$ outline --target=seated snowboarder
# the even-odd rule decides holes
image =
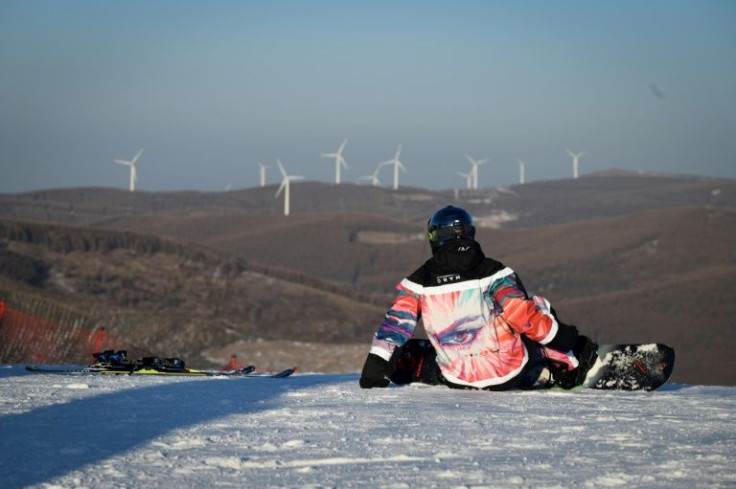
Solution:
[[[576,327],[562,323],[544,298],[528,295],[514,270],[485,255],[475,238],[475,228],[471,215],[463,208],[448,206],[437,211],[428,221],[429,240],[433,256],[412,274],[397,285],[397,295],[376,332],[360,378],[361,388],[386,387],[391,379],[398,383],[418,381],[443,384],[450,387],[495,390],[557,386],[571,388],[582,383],[588,370],[596,360],[597,345],[590,339],[579,334]],[[420,316],[430,342],[410,340]]]

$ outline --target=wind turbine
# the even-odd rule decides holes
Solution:
[[[473,184],[472,189],[478,189],[478,168],[479,166],[488,162],[488,158],[477,160],[473,159],[469,154],[465,154],[466,158],[467,158],[471,165],[471,173],[473,177]]]
[[[525,182],[525,170],[526,164],[523,160],[517,159],[517,161],[519,165],[519,182],[522,186]]]
[[[279,196],[282,191],[284,191],[284,216],[289,216],[290,212],[290,182],[293,180],[297,180],[305,178],[301,176],[288,175],[279,159],[276,160],[276,161],[283,178],[279,187],[275,195],[275,198]]]
[[[336,153],[323,154],[320,156],[327,158],[335,158],[336,174],[335,183],[340,185],[340,174],[341,166],[344,166],[346,170],[349,169],[342,155],[345,146],[348,140],[344,139]]]
[[[458,175],[466,179],[466,188],[471,189],[472,187],[472,179],[473,175],[472,171],[467,173],[457,172]]]
[[[113,159],[114,162],[122,165],[130,167],[130,182],[129,186],[130,192],[135,192],[135,184],[137,181],[137,175],[136,166],[137,162],[144,150],[142,147],[131,160]]]
[[[375,186],[379,186],[381,183],[378,177],[378,174],[380,170],[384,165],[384,163],[379,163],[376,168],[372,174],[360,177],[360,179],[365,180],[371,180],[371,185]]]
[[[573,178],[576,179],[578,178],[579,162],[579,158],[586,154],[585,150],[581,152],[576,154],[571,151],[572,150],[566,149],[567,153],[572,157],[573,161]]]
[[[407,174],[407,170],[399,159],[400,154],[402,147],[400,143],[393,159],[384,161],[379,165],[388,165],[393,164],[394,168],[394,178],[393,189],[397,191],[399,184],[399,168]]]
[[[259,167],[260,179],[260,186],[264,188],[266,181],[266,168],[268,168],[268,165],[265,165],[260,162],[258,162]]]

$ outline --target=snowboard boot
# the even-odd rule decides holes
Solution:
[[[135,362],[136,370],[145,369],[151,369],[161,371],[165,370],[164,366],[164,362],[161,358],[156,356],[150,357],[145,357]]]
[[[181,372],[186,371],[185,363],[182,359],[173,357],[175,358],[165,358],[163,362],[163,366],[165,371]]]
[[[102,352],[92,353],[97,362],[97,365],[116,370],[128,369],[130,365],[127,358],[127,351],[123,350],[106,350]]]

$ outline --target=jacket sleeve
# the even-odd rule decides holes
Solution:
[[[559,322],[554,315],[548,301],[540,297],[530,298],[518,277],[511,269],[507,268],[496,275],[500,275],[492,282],[490,291],[493,297],[494,304],[501,314],[503,319],[509,327],[519,334],[523,334],[534,342],[562,351],[568,351],[572,349],[578,336],[577,328]]]
[[[396,288],[397,293],[395,298],[374,336],[370,352],[388,361],[396,347],[404,345],[412,336],[419,317],[421,286],[405,278]]]

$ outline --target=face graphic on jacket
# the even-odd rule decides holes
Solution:
[[[506,327],[502,317],[495,313],[482,296],[482,291],[477,287],[464,290],[422,295],[422,308],[425,329],[437,352],[437,359],[443,371],[450,376],[470,383],[476,380],[496,377],[503,372],[508,372],[509,365],[519,366],[523,361],[524,349],[520,347],[520,338],[510,328]]]

